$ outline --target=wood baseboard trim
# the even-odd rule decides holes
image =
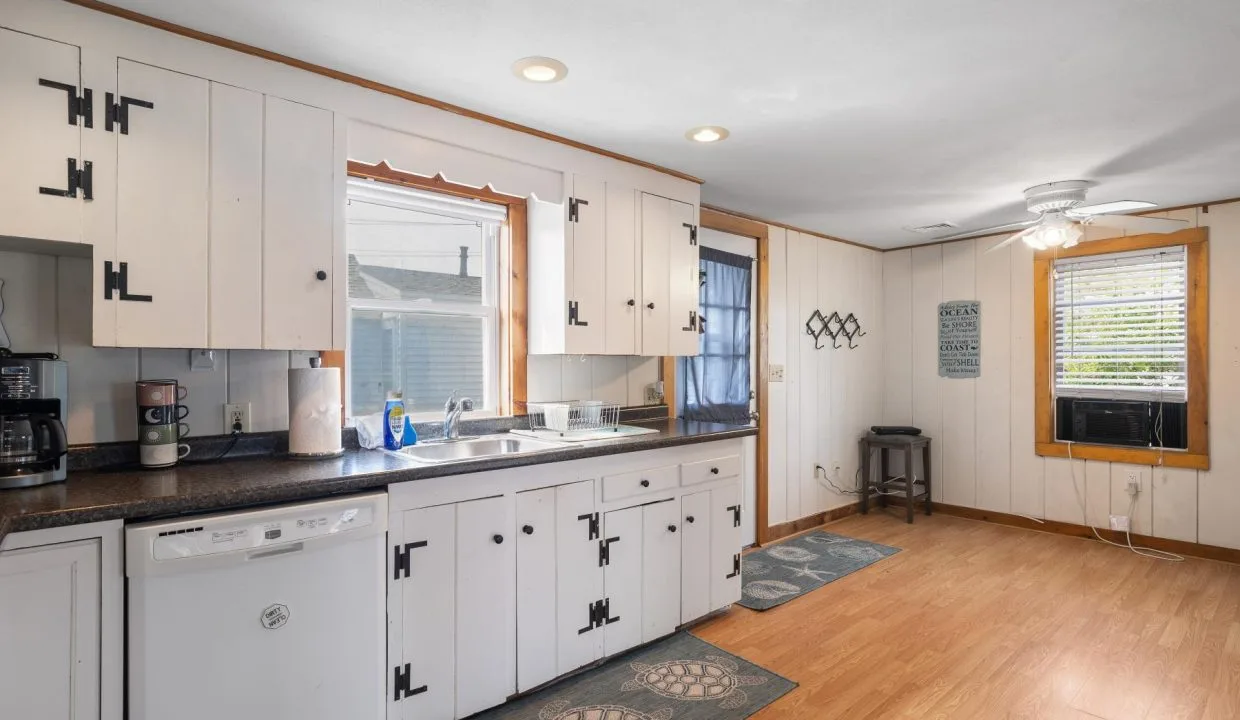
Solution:
[[[856,503],[821,512],[796,520],[769,526],[766,539],[766,544],[803,532],[814,529],[824,524],[856,514],[858,510]]]
[[[934,502],[933,511],[953,516],[1021,528],[1095,540],[1093,530],[1087,526],[1052,520],[1038,522],[1024,516]],[[1240,564],[1240,550],[1183,541],[1133,534],[1131,538],[1134,545],[1204,559]],[[1100,528],[1098,532],[1105,539],[1122,544],[1126,543],[1125,533]]]

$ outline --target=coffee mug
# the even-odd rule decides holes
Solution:
[[[150,468],[170,467],[176,464],[178,460],[185,458],[190,453],[190,446],[186,444],[167,443],[167,444],[152,445],[140,444],[139,449],[139,458],[142,466]]]
[[[138,410],[138,421],[140,426],[153,425],[163,425],[175,423],[185,418],[189,413],[188,407],[181,405],[169,405],[145,406],[139,405]]]
[[[141,427],[139,431],[139,445],[155,445],[176,443],[180,439],[188,436],[190,431],[189,425],[183,423],[177,424],[151,425]]]
[[[185,399],[188,393],[186,388],[179,385],[175,379],[165,379],[163,380],[141,380],[136,382],[137,394],[137,405],[142,406],[156,406],[173,404]]]

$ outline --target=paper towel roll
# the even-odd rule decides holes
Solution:
[[[339,368],[296,368],[289,371],[288,389],[289,405],[289,453],[294,456],[311,457],[333,456],[342,453],[341,436],[341,412],[342,406]]]

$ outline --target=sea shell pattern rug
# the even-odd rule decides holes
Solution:
[[[782,604],[900,551],[900,549],[821,531],[813,531],[744,555],[742,561],[742,576],[743,580],[741,605],[756,610],[765,610]]]
[[[748,717],[796,687],[796,683],[774,674],[686,633],[681,632],[528,696],[476,716],[472,720],[735,720]]]

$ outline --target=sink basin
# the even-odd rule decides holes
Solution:
[[[415,461],[434,464],[477,459],[487,457],[530,453],[559,447],[558,445],[531,439],[506,436],[493,436],[444,442],[431,441],[401,449],[398,454]]]

